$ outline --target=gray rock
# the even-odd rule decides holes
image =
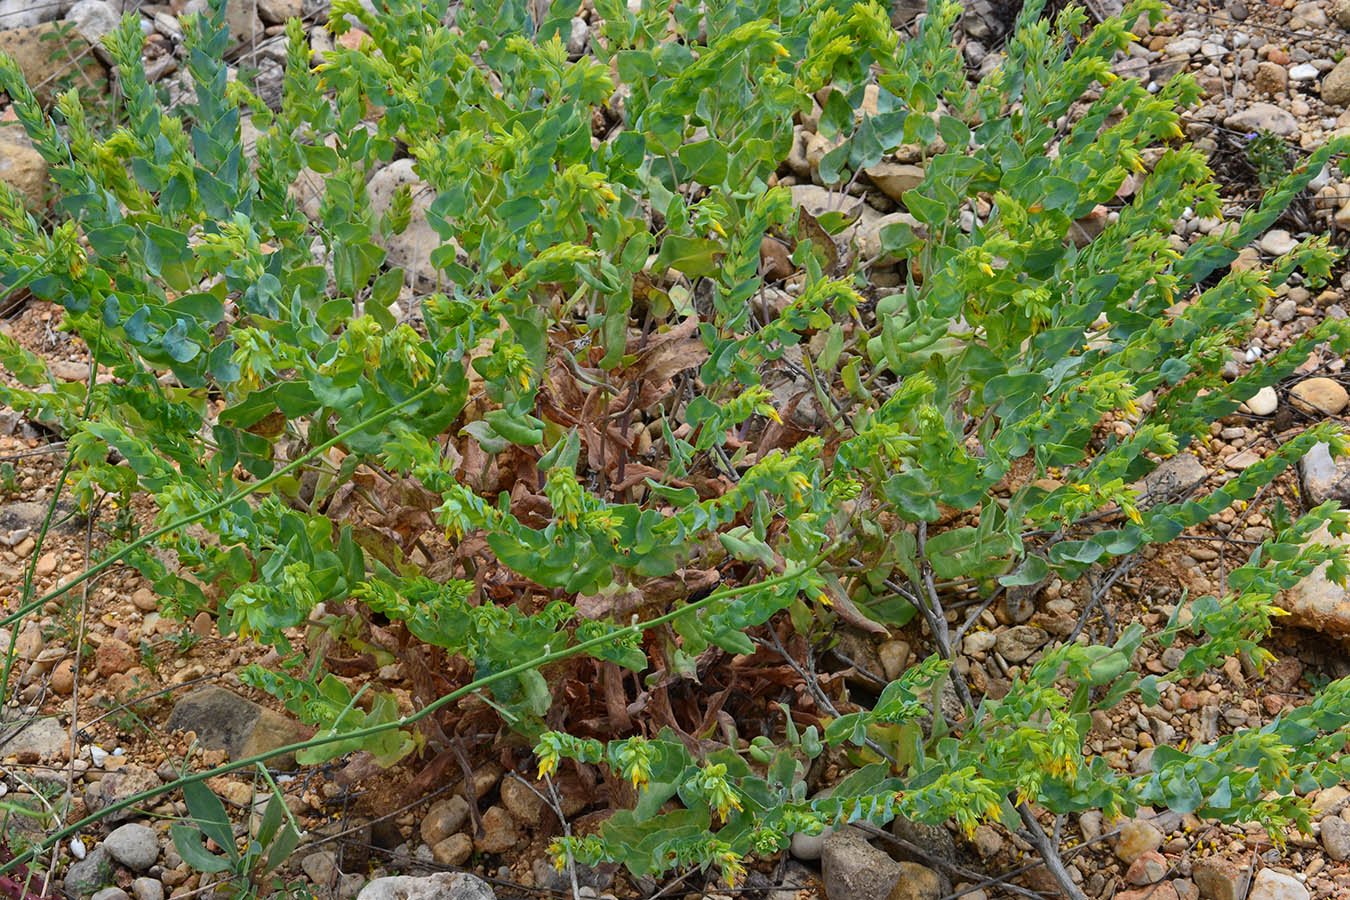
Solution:
[[[1246,405],[1251,414],[1264,416],[1273,414],[1277,410],[1279,402],[1278,395],[1273,387],[1268,386],[1263,388],[1246,401]]]
[[[31,207],[40,207],[44,202],[48,187],[48,168],[44,159],[22,129],[16,126],[0,127],[0,180],[25,198]]]
[[[10,726],[0,737],[0,754],[24,757],[35,754],[39,759],[53,759],[67,757],[70,745],[70,731],[54,718],[39,718],[28,722]]]
[[[132,796],[160,786],[162,781],[154,771],[135,766],[125,766],[114,771],[106,773],[102,779],[87,785],[85,791],[86,806],[90,812],[98,812]],[[106,815],[105,820],[110,823],[125,821],[142,814],[135,805]]]
[[[794,206],[804,209],[813,216],[819,217],[828,211],[841,211],[847,218],[852,219],[861,212],[864,204],[864,200],[817,185],[795,185],[791,187]]]
[[[320,850],[307,854],[300,862],[301,868],[312,884],[321,888],[327,888],[333,885],[336,880],[335,876],[338,872],[336,855],[332,851]]]
[[[43,3],[32,0],[0,0],[0,26],[10,29],[28,28],[58,19],[60,13],[60,5],[56,3]]]
[[[1293,876],[1267,868],[1258,872],[1254,880],[1248,900],[1309,900],[1310,894],[1306,887]]]
[[[379,170],[368,182],[368,192],[372,211],[378,216],[389,210],[400,187],[407,184],[411,191],[411,215],[409,225],[403,232],[386,237],[377,233],[372,240],[387,251],[387,263],[402,268],[417,290],[429,289],[436,284],[436,271],[431,264],[431,253],[445,243],[427,220],[427,212],[436,196],[435,188],[416,176],[413,170],[414,160],[402,158]]]
[[[1341,60],[1331,72],[1324,76],[1321,86],[1321,95],[1324,102],[1334,106],[1344,106],[1350,102],[1350,57]]]
[[[1142,494],[1140,506],[1149,506],[1174,500],[1187,496],[1204,483],[1208,475],[1203,465],[1192,453],[1180,453],[1162,462],[1151,473],[1130,486]]]
[[[1289,623],[1321,631],[1335,637],[1350,636],[1350,601],[1345,588],[1327,579],[1324,564],[1279,598],[1278,603],[1290,612]],[[1311,537],[1309,542],[1331,546],[1350,546],[1350,535],[1336,538],[1323,525]]]
[[[1291,67],[1289,70],[1289,77],[1291,81],[1298,82],[1307,82],[1315,80],[1320,74],[1316,66],[1308,63],[1303,63]]]
[[[1295,248],[1298,242],[1284,229],[1275,229],[1266,233],[1259,241],[1259,246],[1262,252],[1274,256],[1282,256]]]
[[[437,801],[427,811],[420,824],[420,833],[424,842],[433,846],[461,829],[469,814],[469,804],[462,795],[456,794],[445,800]]]
[[[159,844],[158,837],[152,829],[142,824],[130,823],[121,826],[112,831],[103,842],[104,847],[115,861],[128,868],[138,872],[144,871],[154,864],[159,854]]]
[[[553,892],[571,894],[571,874],[567,871],[559,872],[547,859],[539,858],[532,865],[536,888]],[[588,888],[598,893],[607,890],[613,883],[613,875],[597,868],[578,863],[574,867],[578,888]]]
[[[1285,138],[1299,134],[1300,128],[1298,120],[1288,111],[1268,103],[1255,103],[1223,120],[1224,127],[1245,132],[1258,132],[1265,129]]]
[[[1300,461],[1300,466],[1305,492],[1314,505],[1322,503],[1329,499],[1344,501],[1350,501],[1350,456],[1336,459],[1331,456],[1328,444],[1318,443],[1305,454]]]
[[[884,852],[870,845],[856,833],[846,829],[827,836],[822,849],[822,874],[827,900],[886,900],[904,872],[904,864],[892,859]]]
[[[807,834],[803,832],[795,832],[791,837],[789,851],[794,858],[806,862],[819,860],[822,854],[823,847],[827,832],[814,835]]]
[[[100,0],[80,0],[71,9],[65,18],[74,24],[76,31],[94,47],[95,51],[105,63],[112,64],[112,57],[102,45],[103,36],[117,29],[120,23],[120,16],[110,3]]]
[[[307,738],[312,733],[298,722],[217,686],[208,686],[186,695],[175,704],[167,724],[168,731],[193,731],[200,744],[208,749],[226,751],[233,760],[264,753]],[[273,757],[271,765],[286,768],[294,765],[293,753]]]
[[[129,896],[123,889],[116,887],[108,887],[97,892],[92,896],[92,900],[130,900]]]
[[[258,14],[265,24],[284,24],[289,18],[302,16],[302,5],[301,0],[258,0],[257,5]]]
[[[378,878],[367,884],[357,896],[357,900],[495,900],[495,895],[491,887],[481,879],[466,873],[452,873],[442,872],[427,876],[397,876]]]
[[[1013,663],[1022,662],[1028,658],[1047,642],[1049,634],[1038,626],[1018,625],[999,633],[996,642],[996,650],[1006,660]]]
[[[64,888],[67,893],[82,897],[90,896],[112,881],[113,864],[107,852],[100,846],[87,854],[85,858],[72,864],[67,871],[64,880]]]
[[[1336,861],[1343,861],[1350,857],[1350,823],[1337,816],[1328,816],[1321,821],[1321,840],[1324,848],[1329,856]]]
[[[570,59],[578,59],[585,53],[590,34],[590,27],[586,20],[580,17],[574,17],[570,23],[570,28],[566,48]]]
[[[1211,856],[1198,859],[1193,865],[1192,878],[1204,900],[1241,900],[1245,897],[1250,879],[1250,869],[1225,858],[1216,856]]]
[[[165,893],[163,884],[157,879],[143,876],[135,879],[132,883],[132,894],[135,900],[164,900]]]
[[[931,856],[949,863],[956,863],[960,856],[954,837],[943,825],[931,825],[913,821],[898,815],[891,823],[890,830],[894,836],[918,847],[923,853],[916,853],[904,847],[887,843],[886,847],[890,856],[898,861],[905,862],[923,862]]]
[[[903,194],[919,185],[925,177],[925,171],[921,166],[884,161],[867,168],[864,172],[872,182],[889,197],[898,202],[903,202]]]

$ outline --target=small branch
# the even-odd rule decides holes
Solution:
[[[1037,849],[1050,872],[1065,895],[1070,900],[1087,900],[1086,896],[1077,886],[1060,856],[1054,841],[1047,835],[1031,812],[1026,803],[1022,803],[1017,808],[1025,826],[1030,841]]]

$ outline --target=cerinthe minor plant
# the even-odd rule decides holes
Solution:
[[[328,26],[338,33],[358,22],[370,39],[314,63],[299,22],[290,23],[286,93],[273,111],[227,74],[221,9],[184,27],[196,103],[167,111],[146,84],[134,18],[105,40],[122,76],[122,128],[97,134],[73,92],[45,112],[3,56],[0,80],[59,187],[55,224],[40,225],[9,192],[0,193],[0,285],[52,300],[113,378],[77,392],[8,340],[0,353],[19,383],[0,398],[67,433],[79,500],[155,498],[156,528],[104,560],[134,564],[182,616],[215,605],[222,629],[291,651],[294,632],[323,603],[328,627],[365,651],[388,653],[391,628],[447,659],[446,693],[405,716],[390,693],[360,698],[341,678],[292,666],[248,675],[321,730],[302,761],[363,749],[391,763],[428,740],[415,721],[490,715],[532,742],[541,776],[571,764],[596,766],[634,795],[596,834],[556,842],[558,859],[620,860],[638,874],[698,864],[735,878],[748,854],[781,850],[791,834],[860,819],[1019,823],[1039,835],[1031,805],[1056,813],[1160,806],[1222,820],[1308,825],[1297,793],[1339,781],[1350,684],[1336,681],[1271,725],[1187,748],[1157,747],[1148,772],[1128,776],[1085,749],[1091,714],[1134,698],[1149,704],[1236,652],[1260,662],[1277,595],[1321,564],[1343,578],[1344,560],[1307,540],[1321,523],[1343,534],[1348,516],[1328,505],[1277,526],[1214,597],[1199,597],[1164,627],[1044,647],[996,700],[966,678],[942,590],[957,585],[988,599],[1159,545],[1259,491],[1316,441],[1348,449],[1334,428],[1316,426],[1208,494],[1145,508],[1128,486],[1326,342],[1344,353],[1350,330],[1332,320],[1233,382],[1220,376],[1229,349],[1284,280],[1324,278],[1334,258],[1324,239],[1307,241],[1269,267],[1228,272],[1227,265],[1344,146],[1324,145],[1227,232],[1175,249],[1168,237],[1181,211],[1220,212],[1204,157],[1181,142],[1177,112],[1199,96],[1185,76],[1154,93],[1109,71],[1137,16],[1160,16],[1148,0],[1092,29],[1073,8],[1048,21],[1033,2],[1020,15],[1002,66],[971,85],[949,36],[960,7],[934,1],[915,39],[901,42],[881,5],[844,2],[596,2],[592,53],[572,61],[562,39],[579,4],[558,0],[540,23],[518,2],[465,2],[448,28],[446,1],[387,0],[381,13],[338,0]],[[763,707],[773,733],[599,731],[563,699],[564,671],[607,672],[619,691],[696,684],[708,666],[784,651],[782,636],[823,643],[838,623],[883,632],[920,616],[932,651],[864,704],[817,692],[814,712]],[[813,216],[773,181],[793,142],[792,119],[814,106],[825,147],[813,169],[835,209]],[[850,191],[899,148],[924,157],[924,177],[882,223]],[[1140,186],[1096,240],[1077,248],[1069,231],[1134,173]],[[369,211],[370,176],[396,157],[409,158],[422,185],[397,190],[386,212]],[[788,245],[795,272],[771,309],[760,264],[766,234]],[[853,766],[828,799],[806,797],[805,764],[827,751]],[[393,267],[387,247],[411,227],[433,236],[425,272]],[[1130,663],[1142,646],[1185,647],[1174,673],[1141,678]],[[764,375],[786,363],[809,385],[780,410]],[[242,118],[263,130],[251,159],[240,146]],[[1070,895],[1079,894],[1045,840],[1046,858]],[[489,702],[467,709],[450,703],[474,690]],[[795,411],[816,410],[809,434]]]

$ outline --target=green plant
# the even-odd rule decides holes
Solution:
[[[285,889],[282,880],[270,877],[289,857],[304,835],[285,804],[285,799],[266,770],[258,767],[270,790],[262,815],[248,835],[243,850],[239,849],[230,817],[218,796],[203,784],[195,783],[183,787],[191,824],[179,823],[170,827],[174,846],[184,861],[202,873],[223,873],[228,877],[217,890],[224,889],[230,897],[240,900],[272,895],[272,891]],[[208,839],[222,854],[211,852],[205,845]]]
[[[1055,645],[1018,670],[1004,698],[981,697],[959,668],[942,589],[995,598],[1160,544],[1260,491],[1317,441],[1350,450],[1334,426],[1313,427],[1207,495],[1143,508],[1130,484],[1299,364],[1318,343],[1350,350],[1350,327],[1333,319],[1233,382],[1221,369],[1279,283],[1325,278],[1335,256],[1324,239],[1307,240],[1267,269],[1224,269],[1347,143],[1331,141],[1289,172],[1232,228],[1175,251],[1168,235],[1184,209],[1221,213],[1204,156],[1182,144],[1177,111],[1200,96],[1185,76],[1153,93],[1108,69],[1148,1],[1092,29],[1074,8],[1049,21],[1027,3],[999,68],[972,87],[949,37],[960,6],[934,2],[916,40],[900,43],[882,6],[830,0],[597,4],[596,54],[570,62],[561,38],[580,4],[561,0],[536,24],[522,2],[467,2],[447,30],[445,1],[388,0],[381,14],[338,0],[330,28],[358,21],[371,40],[312,67],[303,29],[291,22],[284,102],[272,112],[225,70],[222,17],[184,20],[195,105],[167,112],[145,84],[133,19],[106,40],[121,72],[125,127],[102,137],[69,91],[48,118],[3,56],[0,83],[55,174],[69,217],[46,229],[0,192],[0,285],[54,300],[113,380],[84,387],[50,382],[43,362],[0,336],[0,359],[23,387],[0,387],[0,399],[69,435],[73,492],[84,506],[153,496],[155,528],[118,547],[64,590],[125,559],[151,579],[169,611],[187,617],[215,603],[222,628],[278,647],[286,664],[244,673],[320,730],[302,760],[363,748],[391,762],[471,717],[498,718],[533,744],[542,776],[571,759],[633,786],[637,798],[592,836],[557,840],[558,859],[619,859],[637,874],[700,864],[734,878],[747,854],[782,849],[791,834],[863,818],[1037,824],[1028,803],[1057,813],[1156,805],[1227,821],[1309,824],[1298,793],[1341,780],[1350,683],[1337,681],[1272,725],[1185,750],[1157,747],[1148,774],[1126,775],[1084,749],[1091,713],[1136,698],[1148,703],[1237,652],[1260,664],[1277,594],[1323,563],[1343,579],[1342,554],[1308,541],[1320,523],[1344,534],[1348,515],[1327,505],[1276,527],[1216,597],[1199,597],[1163,627]],[[773,706],[774,735],[716,737],[708,724],[647,738],[605,731],[561,703],[561,686],[627,671],[652,691],[671,678],[696,690],[702,660],[754,656],[789,632],[823,645],[841,624],[879,633],[920,617],[935,650],[867,703],[826,695],[806,728]],[[417,641],[448,657],[446,692],[414,716],[292,656],[291,639],[321,604],[346,643],[396,655]],[[414,224],[412,189],[368,213],[369,174],[407,148],[429,193],[435,290],[406,302],[402,286],[427,275],[389,266],[384,245]],[[840,210],[813,217],[772,181],[814,99],[827,150],[817,167]],[[926,158],[923,181],[901,197],[906,211],[872,230],[848,190],[900,147]],[[759,253],[766,234],[785,241],[797,272],[775,314],[767,314]],[[764,374],[788,363],[810,384],[791,404],[819,411],[816,435],[784,421]],[[1069,229],[1113,198],[1131,171],[1142,186],[1096,240],[1076,248]],[[805,797],[805,763],[827,751],[854,767],[828,800]],[[1175,673],[1140,678],[1130,663],[1142,646],[1181,643],[1186,653]],[[324,183],[314,221],[290,194],[305,168]],[[265,128],[252,162],[240,152],[240,119]],[[1039,846],[1070,897],[1079,895],[1045,840]],[[1085,96],[1087,111],[1062,129],[1058,123]],[[878,290],[884,269],[903,287]]]
[[[1268,190],[1280,182],[1289,170],[1292,158],[1289,148],[1284,139],[1268,130],[1262,129],[1261,131],[1246,135],[1247,141],[1243,152],[1247,162],[1255,171],[1258,183],[1264,189]]]

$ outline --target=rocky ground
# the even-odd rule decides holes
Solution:
[[[186,623],[160,613],[154,596],[135,573],[113,571],[35,618],[17,637],[8,724],[0,737],[0,792],[6,796],[4,844],[15,853],[54,828],[167,779],[302,737],[306,731],[272,701],[245,688],[235,673],[245,663],[271,661],[258,649],[219,634],[208,613]],[[411,771],[372,774],[359,758],[278,776],[287,807],[308,833],[282,874],[288,893],[323,898],[465,898],[572,895],[573,881],[549,867],[543,850],[563,815],[582,831],[589,798],[582,784],[561,780],[557,798],[546,800],[530,777],[489,761],[427,795],[408,790]],[[1261,167],[1250,146],[1261,129],[1279,135],[1276,169],[1350,126],[1350,1],[1207,4],[1189,0],[1115,65],[1118,74],[1159,84],[1181,69],[1195,72],[1206,98],[1189,116],[1190,137],[1211,152],[1226,202],[1222,218],[1186,217],[1175,226],[1177,245],[1228,226],[1256,198]],[[1276,847],[1258,827],[1223,826],[1165,812],[1112,823],[1090,813],[1055,823],[1070,873],[1088,896],[1105,900],[1294,900],[1350,896],[1350,790],[1337,786],[1312,795],[1314,831]],[[1100,603],[1090,627],[1167,621],[1187,594],[1211,592],[1270,528],[1270,504],[1279,499],[1295,510],[1329,499],[1350,500],[1350,469],[1319,449],[1244,511],[1227,510],[1160,553],[1143,553],[1071,586],[1052,581],[1027,608],[989,609],[963,638],[960,663],[972,688],[992,696],[1050,640],[1068,634],[1087,604]],[[886,835],[851,828],[823,837],[798,836],[783,859],[762,862],[743,888],[772,900],[824,895],[832,900],[925,900],[1057,895],[1058,890],[1027,841],[999,826],[981,826],[969,842],[947,829],[899,823]],[[1168,690],[1155,707],[1124,706],[1096,719],[1090,748],[1124,770],[1145,771],[1154,746],[1209,740],[1233,727],[1260,725],[1350,668],[1341,640],[1350,634],[1350,604],[1343,589],[1316,577],[1285,599],[1294,615],[1268,644],[1278,660],[1261,675],[1233,657],[1218,671]],[[0,602],[14,608],[30,570],[41,593],[82,570],[92,551],[136,522],[78,519],[65,504],[39,547],[46,509],[63,463],[61,437],[0,408]],[[177,798],[127,813],[59,847],[51,882],[31,885],[34,895],[148,900],[210,895],[222,882],[187,865],[168,838],[168,825],[187,809]],[[1343,418],[1349,403],[1344,359],[1315,355],[1286,383],[1257,395],[1240,413],[1215,426],[1210,443],[1172,460],[1140,486],[1150,494],[1175,496],[1221,483],[1312,423]],[[15,55],[42,97],[75,86],[97,104],[108,88],[106,60],[97,42],[119,19],[122,0],[83,0],[75,4],[0,0],[0,48]],[[1233,377],[1326,317],[1346,317],[1350,275],[1316,292],[1294,279],[1271,301],[1247,347],[1234,348]],[[283,20],[296,14],[315,24],[325,13],[309,0],[230,2],[230,27],[266,101],[280,91]],[[1234,265],[1278,256],[1304,234],[1350,228],[1350,185],[1328,174]],[[76,382],[90,378],[87,356],[57,325],[60,310],[43,303],[0,301],[0,329],[50,361],[55,377]],[[876,166],[857,196],[859,223],[850,235],[865,260],[879,256],[878,229],[901,216],[895,199],[922,177],[921,152]],[[182,4],[134,4],[147,33],[147,66],[155,83],[179,91],[180,16],[199,0]],[[47,202],[45,166],[0,106],[0,177],[41,206]],[[853,669],[893,675],[931,649],[918,626],[881,646],[862,635],[842,635]],[[829,146],[805,116],[780,178],[808,211],[825,201],[815,168]],[[964,24],[964,50],[973,75],[998,64],[1007,11],[973,0]],[[708,896],[696,878],[634,882],[611,870],[579,871],[578,895]],[[247,772],[210,781],[242,831],[268,801],[267,786]],[[425,268],[431,233],[415,224],[388,248],[407,269]],[[378,201],[414,175],[405,160],[377,173],[371,191]],[[396,664],[375,674],[411,708],[410,689]],[[1180,649],[1136,660],[1142,670],[1161,673],[1178,664]],[[1105,206],[1080,223],[1078,238],[1087,242],[1114,213]],[[765,271],[791,273],[787,256],[768,243]],[[590,26],[583,12],[568,46],[584,53]],[[870,272],[879,287],[901,279],[879,259]],[[311,33],[316,53],[332,44],[317,26]]]

